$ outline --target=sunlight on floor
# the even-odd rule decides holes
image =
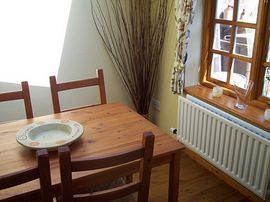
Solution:
[[[0,7],[0,72],[0,82],[19,83],[22,81],[26,80],[32,85],[45,86],[49,86],[49,75],[57,75],[57,74],[60,63],[65,36],[67,25],[71,4],[71,0],[23,0],[0,0]]]

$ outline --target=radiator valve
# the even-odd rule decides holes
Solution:
[[[177,129],[175,128],[170,128],[170,130],[173,134],[177,134]]]

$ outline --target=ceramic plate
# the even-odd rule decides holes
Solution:
[[[68,145],[70,144],[82,136],[84,130],[82,125],[74,121],[68,120],[48,120],[50,121],[39,122],[30,124],[19,130],[16,136],[16,140],[22,145],[29,148],[36,149],[40,149],[45,148],[51,151],[56,150],[59,146]]]

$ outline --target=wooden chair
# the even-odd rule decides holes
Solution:
[[[4,93],[0,93],[0,102],[10,101],[15,100],[23,99],[24,101],[25,108],[26,114],[26,116],[28,119],[33,118],[33,114],[31,102],[29,88],[28,83],[27,81],[23,81],[22,83],[21,81],[22,90],[20,91],[8,92]]]
[[[107,103],[106,99],[106,95],[105,88],[103,70],[101,69],[97,69],[99,70],[96,70],[97,77],[83,80],[74,81],[62,83],[57,83],[56,81],[56,77],[54,76],[50,76],[50,82],[52,99],[54,111],[54,113],[59,113],[64,110],[61,110],[60,107],[58,92],[68,90],[79,88],[87,87],[92,86],[99,86],[100,96],[100,102],[101,104],[105,104]]]
[[[1,200],[2,201],[29,201],[27,202],[34,201],[51,202],[53,201],[52,197],[51,186],[51,179],[49,161],[49,157],[48,152],[45,148],[36,152],[37,158],[37,164],[38,165],[33,168],[28,169],[21,171],[9,174],[2,176],[0,176],[0,190],[8,188],[28,182],[37,179],[41,180],[40,181],[40,190],[37,190],[30,192],[17,195]]]
[[[151,170],[151,162],[153,154],[154,136],[152,132],[145,132],[143,135],[143,142],[142,146],[136,149],[130,150],[124,153],[114,155],[95,158],[77,159],[71,159],[70,155],[70,151],[68,147],[62,147],[58,149],[59,154],[60,168],[61,177],[62,195],[64,202],[77,201],[109,201],[113,200],[118,199],[131,194],[138,191],[138,202],[147,202],[148,200],[150,182]],[[77,194],[73,193],[74,187],[71,186],[73,185],[72,178],[72,172],[77,172],[82,171],[99,169],[104,168],[109,168],[109,170],[113,170],[112,166],[117,166],[121,167],[121,170],[127,170],[130,168],[129,165],[140,158],[139,175],[139,180],[117,187],[95,192],[83,194]],[[106,169],[109,178],[111,178],[114,172],[109,172]],[[101,177],[106,179],[107,177],[103,174]],[[118,174],[114,174],[119,177],[119,172]],[[95,185],[95,182],[91,183]]]

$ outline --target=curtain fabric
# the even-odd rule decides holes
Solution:
[[[190,35],[190,31],[189,28],[192,23],[194,15],[194,11],[197,0],[176,0],[175,5],[175,15],[177,34],[177,39],[175,53],[175,59],[174,66],[172,72],[171,89],[173,93],[175,93],[183,95],[184,84],[185,80],[185,65],[187,58],[187,51],[188,43]]]

